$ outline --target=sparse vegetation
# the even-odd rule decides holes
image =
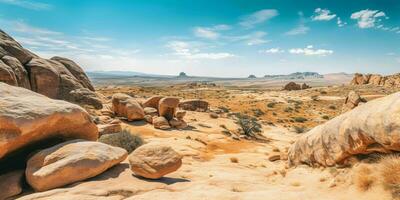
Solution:
[[[307,119],[303,117],[293,117],[293,119],[294,121],[299,123],[303,123],[307,121]]]
[[[129,153],[135,150],[135,149],[143,144],[143,140],[140,136],[132,134],[132,133],[125,129],[121,132],[110,134],[102,135],[98,140],[98,141],[109,145],[123,148],[129,152],[127,153]]]
[[[336,106],[332,105],[331,106],[330,104],[329,109],[334,110],[336,110]]]
[[[231,157],[230,160],[232,163],[238,163],[239,162],[238,158],[234,157]]]
[[[293,128],[294,132],[298,133],[301,134],[299,133],[304,133],[306,129],[305,127],[293,126]]]
[[[373,172],[371,168],[366,164],[361,164],[356,168],[353,179],[354,179],[354,182],[358,189],[362,191],[366,191],[371,188],[374,183],[376,179],[373,175]]]
[[[270,108],[274,108],[277,103],[275,102],[271,102],[267,104],[267,107]]]
[[[385,188],[391,191],[394,199],[400,199],[400,157],[398,156],[387,156],[382,159],[379,167],[380,175],[382,178],[382,182]]]
[[[323,118],[321,119],[329,120],[331,118],[329,116],[325,115],[321,117]]]
[[[241,131],[242,130],[244,135],[251,137],[258,137],[257,134],[262,132],[261,128],[262,128],[261,124],[258,122],[256,118],[238,113],[235,115],[236,119],[236,123],[241,127]]]

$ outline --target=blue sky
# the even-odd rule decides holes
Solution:
[[[396,0],[307,0],[220,0],[216,1],[194,0],[64,0],[0,0],[0,28],[9,33],[27,48],[44,57],[58,55],[70,58],[78,62],[86,71],[112,70],[135,71],[160,74],[176,74],[183,70],[190,75],[230,77],[245,77],[251,74],[262,76],[266,74],[284,74],[300,71],[314,71],[322,73],[343,72],[381,73],[386,74],[400,72],[400,1]]]

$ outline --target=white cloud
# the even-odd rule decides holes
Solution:
[[[289,53],[294,54],[302,54],[308,56],[325,56],[330,55],[334,53],[333,50],[319,49],[313,49],[315,48],[311,45],[309,45],[305,48],[294,48],[289,50]]]
[[[49,4],[39,2],[35,1],[21,0],[0,0],[0,3],[2,3],[17,6],[28,9],[35,10],[48,10],[52,8],[53,7]]]
[[[220,35],[219,31],[223,31],[230,30],[231,28],[231,26],[223,24],[219,24],[221,25],[216,25],[212,27],[195,27],[193,30],[195,36],[197,37],[209,39],[217,39],[221,36]]]
[[[301,23],[301,24],[285,33],[287,35],[296,35],[305,34],[309,31],[309,27],[308,27]]]
[[[279,15],[278,11],[274,9],[265,9],[258,11],[246,16],[242,17],[240,22],[238,23],[242,26],[247,27],[245,28],[250,28],[254,27],[254,25],[262,23],[269,20],[278,15]]]
[[[315,21],[328,21],[334,19],[336,16],[337,15],[330,12],[332,11],[325,9],[318,8],[314,10],[315,14],[316,15],[312,16],[312,20]]]
[[[338,27],[342,27],[346,25],[347,25],[347,23],[342,21],[340,17],[337,17],[337,23]]]
[[[227,39],[232,42],[238,41],[242,41],[247,45],[251,46],[263,44],[269,42],[269,40],[266,40],[265,37],[267,34],[266,32],[260,31],[256,31],[245,35],[236,36],[232,36],[224,37]]]
[[[275,54],[284,53],[285,51],[279,48],[270,48],[272,49],[261,50],[260,53],[269,54]]]
[[[381,11],[377,10],[373,10],[365,9],[367,10],[363,10],[353,13],[352,12],[351,19],[357,20],[357,23],[358,27],[363,29],[367,28],[371,28],[375,27],[376,23],[382,20],[377,18],[386,17],[385,13]]]
[[[174,55],[181,57],[185,59],[190,59],[194,60],[199,59],[212,59],[210,60],[224,59],[234,57],[234,55],[230,53],[223,52],[213,53],[206,53],[200,52],[200,51],[196,46],[196,45],[188,43],[189,42],[179,41],[171,41],[167,43],[166,47],[170,48],[173,52],[173,56]]]
[[[11,25],[12,30],[17,32],[24,33],[34,34],[47,35],[59,35],[63,33],[53,31],[46,29],[36,27],[29,25],[22,21],[8,21],[10,22],[5,22],[8,23],[10,27]]]

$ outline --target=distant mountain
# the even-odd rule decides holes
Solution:
[[[316,72],[297,72],[286,75],[267,75],[263,76],[266,78],[273,79],[302,79],[319,78],[324,78],[324,76]]]
[[[104,78],[121,77],[172,77],[168,75],[164,75],[150,74],[145,73],[130,71],[90,71],[92,72],[87,72],[87,74],[89,77],[96,78]]]

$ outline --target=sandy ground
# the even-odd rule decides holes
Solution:
[[[153,95],[175,96],[184,99],[200,98],[209,101],[212,110],[223,107],[230,112],[238,112],[254,116],[263,124],[262,133],[269,141],[263,142],[243,139],[237,140],[223,133],[224,126],[233,133],[238,128],[236,123],[224,113],[217,119],[210,118],[209,113],[199,112],[188,112],[185,118],[190,127],[184,130],[173,129],[166,131],[154,129],[153,126],[142,121],[122,124],[125,128],[143,137],[146,142],[159,142],[168,144],[184,156],[182,168],[159,180],[148,180],[137,177],[131,172],[127,160],[96,177],[61,188],[39,193],[24,193],[19,199],[59,199],[63,200],[78,199],[174,199],[225,200],[254,199],[295,200],[299,199],[350,200],[358,199],[371,200],[382,200],[391,199],[391,194],[378,184],[363,192],[355,186],[353,179],[353,167],[341,168],[312,168],[307,166],[289,167],[286,154],[289,147],[301,134],[293,129],[295,126],[310,129],[340,114],[343,101],[350,90],[355,90],[368,100],[375,99],[400,90],[400,88],[387,88],[367,86],[338,86],[320,87],[299,91],[284,91],[280,89],[261,89],[218,86],[204,86],[194,87],[183,84],[179,85],[153,87],[123,86],[110,86],[97,88],[109,102],[112,95],[118,92],[126,93],[140,100]],[[275,154],[281,154],[281,160],[270,162],[268,157]],[[303,122],[295,121],[296,116],[308,119]],[[98,111],[88,110],[97,115]]]

